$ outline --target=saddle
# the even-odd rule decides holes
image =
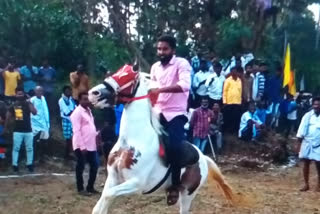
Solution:
[[[183,141],[183,144],[181,148],[180,162],[178,163],[181,168],[187,167],[197,163],[199,159],[199,154],[192,144],[187,141]],[[169,158],[169,137],[166,135],[161,135],[163,136],[159,136],[160,140],[159,155],[164,165],[167,167],[170,165]]]
[[[171,166],[169,167],[170,164],[168,154],[170,154],[169,147],[169,140],[168,136],[164,135],[160,136],[159,137],[160,144],[159,149],[159,154],[160,158],[165,166],[168,167],[167,173],[165,175],[159,183],[150,190],[146,192],[142,193],[144,194],[148,194],[152,193],[158,189],[168,178],[171,173]],[[178,164],[182,168],[189,167],[193,167],[198,165],[194,165],[198,162],[199,158],[199,154],[195,148],[188,141],[184,141],[180,152],[184,155],[179,156],[181,157]]]

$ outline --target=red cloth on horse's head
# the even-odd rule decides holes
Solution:
[[[119,92],[120,94],[129,96],[132,95],[133,91],[135,88],[138,81],[137,81],[139,77],[139,72],[137,72],[133,70],[133,66],[129,65],[125,65],[118,70],[118,71],[111,76],[117,83],[119,86]]]

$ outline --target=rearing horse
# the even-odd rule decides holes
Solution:
[[[108,160],[108,176],[101,196],[91,213],[96,214],[106,214],[112,199],[118,196],[132,194],[144,194],[166,189],[171,185],[170,172],[170,167],[166,166],[159,155],[160,143],[160,137],[162,129],[157,116],[153,113],[151,103],[148,97],[148,92],[149,80],[141,73],[137,72],[138,68],[135,66],[125,65],[110,77],[106,78],[103,84],[97,85],[89,91],[89,100],[95,106],[101,108],[107,107],[114,104],[116,100],[125,103],[124,111],[122,116],[120,128],[120,134],[117,142],[110,153]],[[208,157],[204,155],[195,147],[193,148],[198,157],[195,163],[182,168],[181,181],[184,190],[180,192],[180,214],[188,214],[192,201],[200,188],[205,182],[209,174],[212,179],[216,181],[223,191],[225,197],[229,200],[233,200],[233,195],[231,187],[226,183],[217,165]]]

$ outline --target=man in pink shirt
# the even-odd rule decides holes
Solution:
[[[175,38],[168,36],[163,36],[158,39],[157,48],[157,54],[160,60],[154,64],[151,69],[151,80],[155,82],[157,86],[156,88],[150,90],[150,94],[151,100],[157,101],[155,107],[156,109],[160,110],[160,121],[169,136],[169,153],[168,155],[169,161],[172,167],[172,186],[168,190],[168,196],[167,201],[168,205],[172,205],[176,203],[179,197],[179,193],[182,189],[180,183],[181,167],[178,165],[181,154],[181,147],[185,138],[184,126],[187,121],[187,117],[185,116],[187,108],[187,104],[191,83],[191,67],[188,61],[182,58],[175,56],[176,42]]]
[[[97,133],[96,128],[94,123],[94,119],[90,109],[90,103],[88,99],[88,93],[84,92],[79,94],[79,105],[73,112],[70,117],[73,129],[73,149],[77,158],[76,171],[77,189],[80,195],[88,196],[99,192],[94,189],[94,183],[96,179],[97,172],[98,166],[96,156],[97,147],[96,146],[96,139]],[[83,181],[83,173],[85,166],[86,160],[90,166],[90,170],[88,184],[86,190],[84,190]]]

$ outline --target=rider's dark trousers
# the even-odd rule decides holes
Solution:
[[[182,115],[177,116],[172,119],[173,120],[167,121],[165,118],[161,113],[160,117],[160,121],[166,132],[168,133],[169,137],[169,150],[168,148],[169,153],[168,155],[169,161],[172,167],[172,183],[175,187],[176,186],[180,184],[181,168],[179,165],[180,161],[182,155],[181,148],[185,139],[185,133],[184,126],[187,121],[187,120],[186,116]]]

